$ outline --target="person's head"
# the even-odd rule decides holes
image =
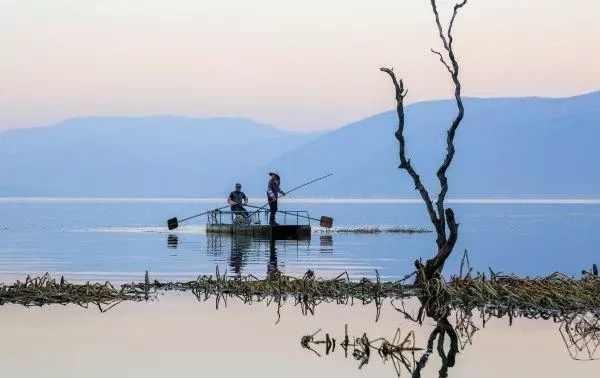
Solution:
[[[241,192],[242,185],[240,183],[236,183],[235,186],[235,190],[239,192],[240,190]]]
[[[269,175],[273,178],[278,181],[280,180],[280,176],[278,171],[276,170],[271,170],[269,173]]]

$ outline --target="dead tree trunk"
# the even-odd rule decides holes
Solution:
[[[454,96],[457,107],[457,113],[447,132],[447,151],[443,162],[437,171],[437,175],[440,185],[440,189],[435,206],[428,191],[423,184],[418,174],[412,166],[410,159],[406,157],[404,131],[405,122],[404,109],[404,99],[407,93],[402,79],[398,80],[393,69],[382,67],[381,70],[389,75],[394,85],[397,106],[398,126],[395,136],[399,143],[399,153],[400,163],[399,168],[406,170],[412,179],[416,189],[425,203],[430,220],[436,231],[437,252],[435,256],[427,260],[424,267],[420,260],[414,261],[418,272],[417,281],[424,279],[429,279],[441,273],[445,262],[455,246],[458,236],[458,224],[455,219],[454,213],[451,208],[445,208],[444,202],[448,191],[448,180],[446,174],[455,154],[454,140],[455,134],[464,116],[464,108],[461,95],[461,84],[459,78],[459,66],[453,50],[453,42],[452,29],[459,10],[466,5],[467,0],[462,1],[454,6],[452,16],[449,23],[447,31],[443,30],[435,0],[430,0],[436,24],[445,54],[433,49],[431,51],[439,57],[452,79],[455,88]]]

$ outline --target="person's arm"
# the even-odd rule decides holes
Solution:
[[[276,196],[275,193],[273,189],[273,186],[274,184],[272,180],[270,180],[268,184],[268,188],[267,192],[269,199],[273,200]]]
[[[233,198],[233,196],[234,195],[230,194],[227,200],[227,203],[232,206],[236,204],[236,203]]]
[[[246,205],[248,204],[248,198],[244,193],[243,198],[243,204]]]

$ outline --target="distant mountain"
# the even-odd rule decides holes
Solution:
[[[241,176],[252,170],[314,138],[317,134],[302,134],[286,132],[248,119],[236,118],[219,118],[203,119],[169,116],[152,117],[107,117],[70,119],[54,126],[4,131],[0,133],[0,195],[7,196],[223,196]]]
[[[412,182],[405,172],[398,169],[398,147],[394,135],[397,125],[396,112],[385,112],[330,132],[315,134],[300,134],[287,132],[246,119],[236,118],[201,119],[169,116],[133,118],[109,117],[72,119],[50,127],[0,132],[0,196],[225,196],[236,181],[242,181],[249,196],[264,196],[268,168],[277,168],[282,172],[283,188],[287,189],[329,172],[334,173],[333,177],[298,191],[297,196],[340,197],[383,197],[416,196]],[[600,196],[600,154],[596,151],[600,138],[600,91],[590,94],[563,99],[525,98],[465,99],[466,115],[455,139],[456,157],[448,173],[450,184],[449,196]],[[433,194],[438,188],[435,172],[445,155],[445,131],[455,113],[454,101],[444,100],[413,104],[406,108],[406,133],[408,156]]]
[[[597,150],[600,139],[600,91],[584,95],[562,99],[539,98],[501,98],[489,99],[471,98],[465,99],[466,115],[455,139],[456,155],[448,174],[450,185],[449,196],[600,196],[600,155]],[[289,187],[306,179],[330,172],[335,174],[325,182],[301,190],[303,196],[360,197],[384,197],[415,196],[414,186],[405,171],[399,170],[398,146],[394,135],[397,125],[396,112],[385,112],[371,117],[326,134],[307,144],[274,159],[268,166],[277,166],[282,172],[284,187]],[[407,107],[405,132],[408,154],[412,163],[433,193],[437,193],[439,186],[435,174],[446,152],[446,130],[455,113],[455,105],[452,100],[417,103]],[[263,173],[265,167],[256,170]]]

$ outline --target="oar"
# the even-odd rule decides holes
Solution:
[[[334,174],[328,174],[326,175],[318,178],[303,184],[292,189],[287,192],[284,196],[296,190],[328,177],[332,176]],[[248,218],[252,217],[255,214],[276,200],[275,198],[275,200],[271,200],[262,206],[258,208],[252,213],[248,215]],[[324,224],[328,224],[332,225],[334,219],[330,217],[322,217],[321,222],[325,218],[325,220]],[[327,227],[326,225],[322,225],[322,227]]]
[[[217,209],[211,210],[195,215],[188,217],[178,221],[177,217],[172,218],[167,221],[169,230],[172,230],[178,227],[179,223],[179,222],[183,222],[188,220],[194,218],[204,215],[210,212],[223,209],[232,206],[230,205],[226,205],[228,206],[224,206]]]
[[[333,218],[331,217],[325,216],[321,216],[320,219],[314,218],[309,216],[301,215],[296,213],[285,211],[278,211],[278,212],[286,214],[316,221],[318,221],[321,227],[330,228],[333,226]],[[253,208],[257,208],[258,210],[258,207],[249,205],[244,205],[247,207]]]
[[[331,228],[333,227],[333,218],[328,216],[321,216],[320,219],[315,218],[311,217],[284,211],[279,211],[282,213],[291,215],[312,220],[319,221],[319,223],[320,227]]]

